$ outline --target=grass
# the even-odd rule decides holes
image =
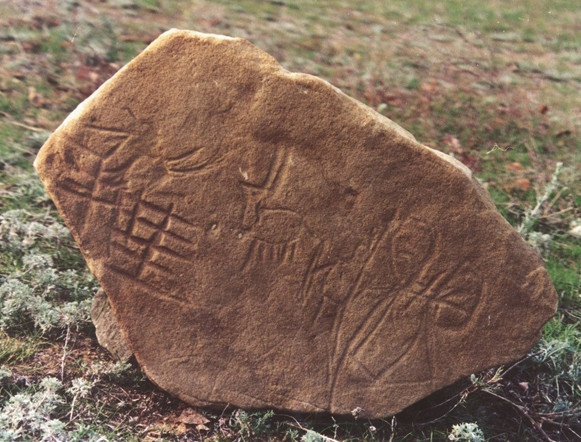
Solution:
[[[454,425],[476,423],[487,441],[522,440],[580,440],[581,428],[581,240],[567,233],[581,218],[581,128],[577,113],[581,105],[580,5],[568,0],[531,0],[514,2],[465,0],[369,1],[324,0],[242,1],[131,0],[80,2],[50,0],[25,7],[17,2],[0,6],[0,311],[0,419],[6,428],[20,428],[32,439],[45,435],[32,422],[52,422],[55,439],[87,440],[103,436],[111,440],[149,440],[420,441],[448,440]],[[522,362],[479,373],[420,402],[396,416],[374,421],[317,415],[291,415],[276,411],[198,410],[209,419],[204,428],[180,422],[179,416],[188,406],[160,391],[147,380],[136,365],[115,364],[97,345],[87,312],[96,287],[76,247],[34,173],[31,163],[42,143],[70,111],[162,31],[174,27],[245,37],[277,58],[287,69],[319,75],[408,129],[422,142],[452,155],[467,165],[487,188],[502,215],[516,228],[522,224],[550,184],[557,162],[564,164],[557,188],[550,193],[531,225],[533,235],[526,235],[535,246],[544,237],[543,257],[559,296],[559,313],[544,327],[542,340]],[[17,404],[32,403],[45,414],[30,414],[30,420],[15,421],[12,411]]]
[[[38,334],[26,335],[21,337],[8,335],[4,332],[0,332],[0,365],[6,365],[8,366],[20,364],[27,362],[38,350],[42,343],[42,337],[39,337]]]

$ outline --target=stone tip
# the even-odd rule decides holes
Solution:
[[[170,37],[179,37],[192,38],[202,40],[229,41],[233,41],[237,40],[246,41],[242,39],[218,34],[206,33],[190,30],[183,30],[175,28],[171,28],[160,35],[157,39],[162,39]]]

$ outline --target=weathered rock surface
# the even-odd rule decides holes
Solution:
[[[172,30],[163,35],[73,112],[42,148],[36,161],[37,170],[78,243],[89,265],[108,294],[116,317],[135,356],[149,377],[162,388],[194,405],[224,405],[347,413],[360,406],[370,418],[393,414],[432,392],[474,372],[522,357],[539,338],[541,327],[556,311],[556,295],[541,261],[496,210],[490,198],[465,167],[448,156],[421,145],[403,129],[316,77],[284,71],[274,59],[244,40]]]
[[[100,288],[94,297],[91,310],[91,318],[96,330],[96,334],[99,344],[112,354],[116,359],[122,362],[126,362],[131,359],[132,353],[128,346],[117,321],[113,313],[106,293]]]

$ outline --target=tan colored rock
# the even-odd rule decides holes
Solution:
[[[286,72],[270,56],[243,40],[181,31],[166,32],[73,112],[42,148],[36,161],[37,170],[78,243],[89,265],[108,294],[116,316],[140,364],[154,383],[195,406],[230,404],[247,408],[262,407],[347,414],[359,406],[370,418],[391,415],[436,390],[474,372],[522,357],[539,338],[542,325],[555,313],[556,295],[541,260],[495,209],[494,204],[466,167],[444,154],[419,144],[408,132],[317,77]]]
[[[107,296],[103,290],[99,289],[93,299],[91,311],[91,318],[95,327],[97,339],[100,345],[118,360],[122,362],[126,362],[130,360],[133,355],[126,342],[119,325],[113,313]]]

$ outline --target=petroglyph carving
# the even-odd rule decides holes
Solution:
[[[347,414],[359,406],[371,417],[390,416],[432,392],[474,372],[524,356],[538,338],[542,326],[555,310],[556,296],[540,259],[501,217],[484,190],[467,169],[415,141],[405,130],[313,76],[286,73],[272,58],[243,40],[172,30],[161,37],[85,102],[49,139],[34,164],[106,294],[125,337],[146,374],[161,387],[194,405],[261,407]]]
[[[434,327],[458,331],[468,324],[485,289],[476,275],[471,274],[468,266],[447,268],[441,266],[438,255],[442,249],[441,236],[419,218],[411,217],[404,221],[394,220],[391,227],[378,234],[372,242],[367,259],[360,272],[358,281],[343,304],[344,314],[337,317],[350,317],[349,327],[356,326],[355,333],[337,330],[333,372],[334,384],[352,358],[372,381],[387,375],[389,385],[431,383],[435,377],[432,361],[439,348],[434,348],[430,335]],[[407,363],[411,353],[421,371],[408,368],[400,370],[398,365]],[[386,336],[397,336],[397,340],[386,342]],[[379,270],[377,266],[384,266],[384,271]],[[337,326],[341,328],[343,324],[339,321]],[[386,362],[386,354],[391,355]]]
[[[121,197],[118,203],[119,214],[111,243],[113,250],[110,254],[107,264],[111,270],[148,284],[155,288],[162,289],[172,286],[171,281],[173,274],[173,269],[181,265],[189,263],[196,250],[197,236],[196,227],[174,213],[174,204],[170,203],[165,207],[159,206],[144,199],[139,195],[120,193]]]
[[[293,262],[300,236],[305,230],[303,217],[298,211],[283,207],[277,207],[277,188],[284,188],[285,167],[288,160],[285,150],[280,148],[274,154],[266,169],[266,175],[260,184],[250,181],[247,171],[243,176],[241,183],[246,194],[246,202],[242,222],[242,227],[250,231],[252,237],[242,269],[251,264],[257,264],[262,265],[267,262],[278,264]]]

